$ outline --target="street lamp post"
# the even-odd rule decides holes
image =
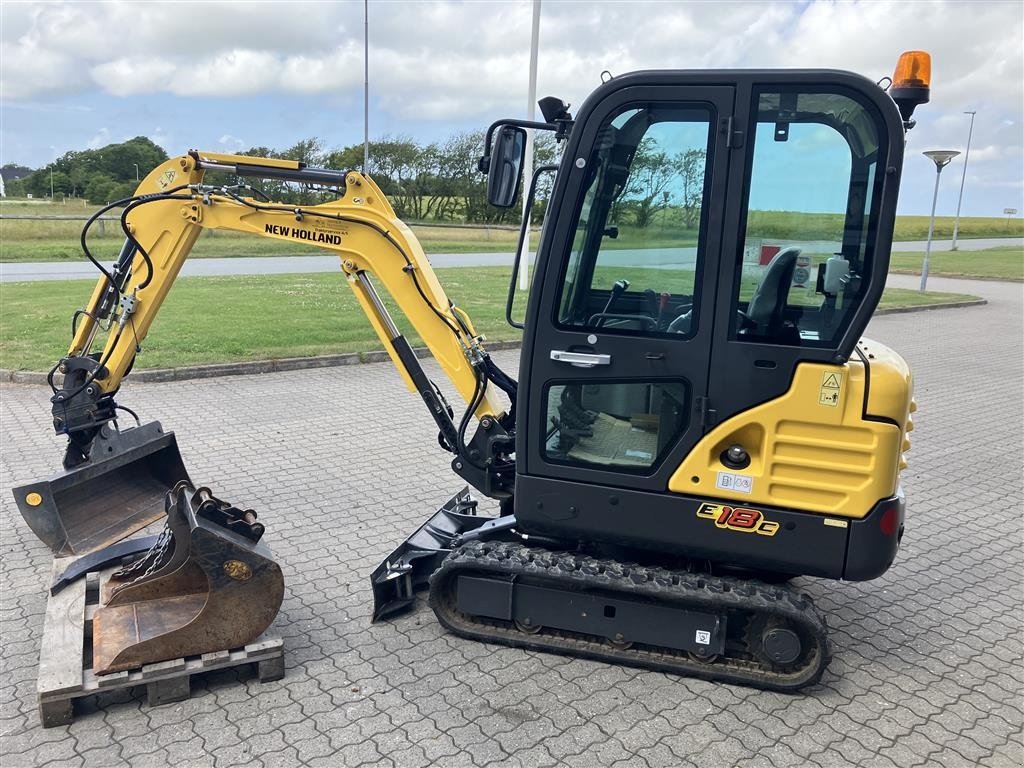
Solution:
[[[526,191],[534,172],[534,129],[528,129],[524,157],[524,170],[526,182],[524,186],[522,215],[526,223],[526,235],[523,239],[522,249],[519,255],[519,290],[527,290],[529,286],[530,220],[532,212],[527,207],[527,195]],[[541,0],[533,0],[532,11],[531,44],[527,105],[527,120],[534,121],[535,117],[537,81],[539,36],[541,9]]]
[[[135,169],[136,175],[136,180],[138,183],[140,179],[139,176],[139,166],[137,163],[133,163]]]
[[[920,285],[920,291],[925,291],[927,282],[929,267],[929,260],[934,229],[934,223],[940,177],[942,169],[954,158],[959,155],[960,151],[946,150],[933,150],[922,153],[934,162],[936,167],[936,178],[931,211],[927,242],[922,267],[922,273]]]
[[[53,160],[49,166],[50,176],[50,202],[53,203],[54,197],[54,181],[53,179],[54,167],[57,157],[57,150],[55,146],[51,145],[50,148],[53,155]]]
[[[958,200],[957,211],[953,230],[951,250],[956,252],[957,248],[957,242],[959,222],[965,180],[971,142],[973,131],[973,125],[976,111],[965,111],[964,114],[969,114],[971,117],[968,140],[965,153],[965,159],[962,171],[962,176]]]

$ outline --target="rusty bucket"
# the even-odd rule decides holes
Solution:
[[[259,637],[274,620],[283,599],[283,575],[268,548],[259,542],[264,530],[252,510],[241,510],[213,496],[208,488],[195,488],[185,480],[166,493],[167,527],[151,550],[116,573],[102,586],[101,605],[93,619],[93,671],[98,675],[138,668],[144,664],[242,647]]]

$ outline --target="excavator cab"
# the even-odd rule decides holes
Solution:
[[[866,402],[854,402],[854,371],[836,368],[853,359],[860,379],[859,340],[884,287],[903,148],[903,124],[893,102],[877,85],[852,74],[835,72],[734,73],[723,75],[653,72],[614,78],[589,100],[576,118],[549,209],[526,322],[520,390],[525,392],[517,435],[516,517],[522,526],[539,534],[572,535],[707,557],[753,569],[840,578],[863,558],[880,574],[895,553],[895,539],[881,548],[848,548],[852,526],[810,525],[789,515],[829,515],[859,524],[878,502],[895,496],[908,391],[882,417],[892,422],[861,449],[856,443]],[[734,536],[728,528],[705,527],[696,510],[710,500],[776,510],[776,521],[794,526],[786,536]],[[849,444],[842,451],[812,450],[817,441],[841,442],[847,429]],[[814,380],[813,392],[793,392],[805,378]]]
[[[882,575],[894,559],[903,529],[904,502],[899,482],[912,408],[910,371],[898,354],[861,337],[884,290],[906,131],[914,105],[897,86],[890,93],[861,76],[837,71],[655,72],[615,76],[591,95],[573,120],[564,109],[546,127],[567,139],[543,227],[525,320],[517,403],[515,499],[499,520],[451,531],[452,516],[446,507],[373,573],[378,617],[410,602],[412,589],[430,580],[430,604],[444,626],[462,636],[790,691],[818,680],[829,658],[825,621],[806,597],[773,583],[798,574],[859,581]],[[491,201],[506,205],[515,183],[503,178]],[[499,157],[514,142],[494,142]]]

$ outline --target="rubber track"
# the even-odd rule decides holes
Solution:
[[[575,656],[789,693],[819,681],[830,659],[826,622],[809,597],[782,586],[730,577],[690,573],[526,546],[518,543],[473,541],[454,550],[430,578],[429,603],[443,626],[459,636],[512,646]],[[750,650],[726,646],[726,653],[712,662],[700,661],[681,651],[637,644],[627,649],[613,647],[607,639],[546,627],[536,634],[523,633],[512,622],[463,614],[456,610],[457,576],[473,575],[506,580],[515,579],[537,585],[628,598],[644,598],[690,610],[728,614],[728,621],[780,619],[800,633],[807,649],[794,664],[781,669],[761,660]]]

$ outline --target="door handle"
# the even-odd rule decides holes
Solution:
[[[602,365],[611,365],[611,355],[607,354],[594,354],[557,350],[550,351],[550,359],[555,361],[569,364],[575,367],[590,368]]]

